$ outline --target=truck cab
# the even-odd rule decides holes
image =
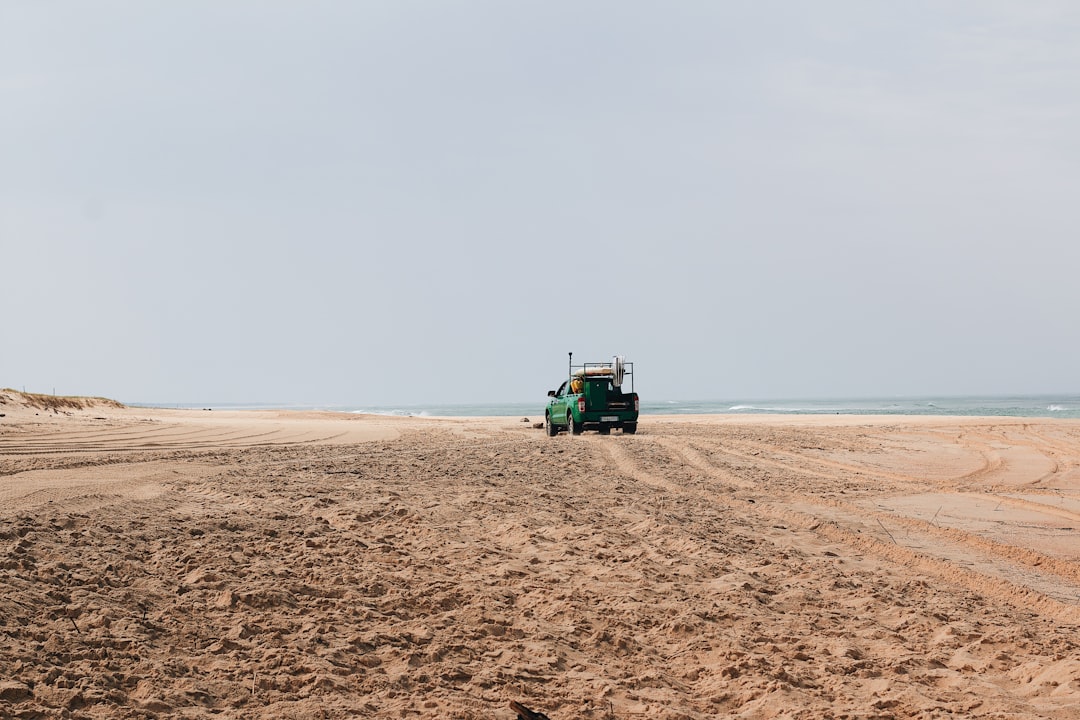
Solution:
[[[622,357],[616,356],[611,363],[587,363],[576,366],[572,364],[572,353],[568,376],[557,390],[548,391],[549,400],[545,412],[545,428],[549,436],[554,436],[563,430],[575,435],[587,430],[596,430],[603,434],[609,434],[612,429],[619,429],[625,434],[636,433],[639,411],[639,398],[633,387],[633,364],[624,361]],[[630,385],[628,393],[623,384],[628,380]]]

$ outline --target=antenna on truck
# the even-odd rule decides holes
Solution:
[[[573,353],[569,351],[569,360],[568,377],[572,375],[573,374],[572,365],[572,357]]]

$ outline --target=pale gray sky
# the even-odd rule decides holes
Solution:
[[[604,360],[620,352],[636,363],[638,392],[652,400],[992,393],[1078,392],[1080,209],[1080,6],[1072,2],[794,2],[272,2],[0,1],[0,289],[3,299],[0,386],[69,394],[100,394],[131,402],[276,402],[348,404],[538,401],[562,378],[568,350],[581,360]]]

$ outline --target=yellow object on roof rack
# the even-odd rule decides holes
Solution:
[[[589,367],[587,368],[579,369],[574,372],[574,377],[610,376],[614,375],[614,370],[610,367]]]

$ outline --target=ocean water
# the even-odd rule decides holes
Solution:
[[[799,415],[803,414],[980,416],[1080,418],[1080,394],[1058,395],[974,396],[791,400],[643,400],[641,406],[642,415],[659,414],[689,415],[700,414],[732,414],[739,415],[772,414]],[[141,404],[152,407],[208,408],[223,410],[260,409],[315,410],[417,417],[448,417],[517,416],[537,421],[542,420],[546,398],[534,402],[407,405],[312,405],[256,403]]]
[[[651,403],[642,412],[681,414],[722,413],[727,414],[793,414],[903,415],[1041,417],[1080,418],[1080,395],[1034,395],[1030,396],[979,396],[795,400],[696,402]]]

